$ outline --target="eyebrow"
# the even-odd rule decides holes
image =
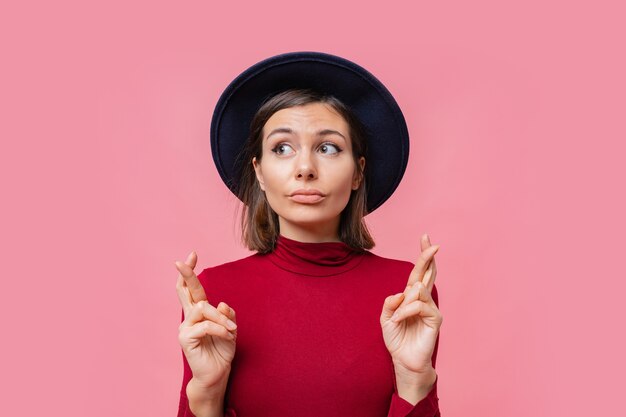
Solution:
[[[347,140],[344,135],[339,132],[335,130],[329,129],[323,129],[317,132],[318,137],[319,136],[324,136],[334,134],[341,136],[344,140],[348,141]],[[266,141],[272,135],[276,133],[286,133],[290,134],[294,133],[292,129],[287,127],[280,127],[271,131],[266,138]]]

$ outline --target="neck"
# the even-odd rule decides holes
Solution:
[[[281,233],[278,236],[274,250],[266,255],[276,266],[287,271],[298,274],[312,276],[328,276],[340,274],[353,268],[361,262],[366,252],[353,249],[343,242],[330,241],[326,242],[306,242],[288,238]]]
[[[302,242],[314,243],[329,242],[340,242],[338,235],[339,223],[340,217],[338,216],[331,221],[320,223],[295,224],[279,216],[279,224],[280,234],[290,239]]]

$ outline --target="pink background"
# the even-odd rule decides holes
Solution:
[[[238,242],[235,199],[221,182],[210,156],[209,119],[219,95],[232,78],[257,61],[285,51],[314,50],[338,54],[365,66],[386,84],[404,110],[413,147],[405,178],[392,198],[367,219],[377,241],[374,253],[414,262],[419,253],[418,237],[426,231],[441,248],[437,256],[440,308],[444,317],[438,361],[440,407],[444,416],[578,416],[622,414],[624,362],[624,243],[625,37],[621,1],[523,1],[385,2],[369,7],[363,2],[170,2],[11,2],[0,10],[2,149],[2,256],[5,286],[2,292],[2,394],[0,415],[127,416],[175,416],[183,366],[177,337],[180,314],[173,263],[195,249],[199,255],[198,270],[250,254]]]

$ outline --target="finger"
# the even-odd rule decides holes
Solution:
[[[175,265],[177,269],[184,279],[188,289],[189,289],[192,298],[192,302],[196,303],[200,301],[207,300],[206,294],[199,280],[196,275],[191,266],[185,263],[179,261],[175,261]]]
[[[236,323],[236,315],[235,310],[231,308],[228,304],[224,302],[220,302],[218,306],[218,310],[224,314],[231,320]]]
[[[212,321],[224,327],[230,331],[236,329],[236,324],[233,323],[234,327],[229,323],[229,319],[212,306],[206,301],[200,301],[191,308],[188,315],[179,327],[179,330],[191,327],[196,324],[205,321]]]
[[[190,327],[195,324],[204,320],[206,320],[202,311],[202,307],[200,303],[194,304],[186,314],[185,320],[181,323],[180,327]]]
[[[428,304],[432,304],[436,305],[433,300],[431,291],[428,288],[423,282],[417,282],[408,292],[404,299],[403,303],[398,307],[398,309],[403,306],[415,301],[422,301]]]
[[[437,317],[439,314],[436,308],[422,301],[417,300],[399,308],[394,314],[391,319],[394,322],[399,322],[407,318],[412,317],[418,315],[424,317]]]
[[[427,234],[426,233],[422,235],[420,243],[421,243],[421,251],[423,251],[425,250],[432,245]]]
[[[431,291],[435,281],[437,274],[437,270],[436,263],[434,255],[429,263],[429,267],[432,268],[431,274],[431,278],[428,280],[427,285]],[[422,238],[423,243],[422,248],[427,247],[432,245],[430,238],[428,234],[424,234]],[[422,282],[426,281],[426,275],[428,272],[427,270],[424,275]]]
[[[434,269],[433,265],[435,264],[435,256],[433,256],[427,264],[426,268],[427,268],[421,280],[423,283],[426,280],[428,275],[433,273],[433,269]],[[422,252],[431,246],[432,246],[429,235],[425,233],[422,235],[421,244]]]
[[[204,317],[211,320],[216,322],[224,326],[229,330],[235,330],[237,327],[236,323],[229,319],[226,315],[219,311],[216,308],[206,301],[201,301],[196,304],[200,305],[201,310]]]
[[[190,266],[191,269],[195,269],[197,261],[197,255],[195,251],[192,251],[188,256],[185,262],[186,264]]]
[[[425,274],[424,275],[422,282],[429,290],[432,290],[434,283],[436,275],[436,269],[435,262],[434,258],[433,258]]]
[[[409,276],[408,283],[404,290],[405,296],[412,286],[417,282],[423,281],[422,280],[425,272],[429,265],[430,260],[434,257],[434,255],[439,249],[439,245],[435,245],[429,247],[421,253],[419,258],[411,272]],[[407,304],[404,301],[403,304]]]
[[[389,320],[398,307],[400,303],[403,299],[404,293],[398,293],[393,295],[386,297],[383,305],[383,309],[380,318],[381,324]]]
[[[234,335],[223,326],[207,319],[203,321],[199,322],[180,332],[179,337],[181,344],[186,339],[199,339],[205,336],[210,335],[232,340],[234,339]]]
[[[429,234],[424,233],[421,238],[420,244],[421,246],[421,251],[423,252],[427,249],[432,246],[432,244],[428,235]],[[428,265],[431,262],[427,262]]]
[[[401,304],[401,305],[405,305],[410,301],[407,296],[409,292],[416,282],[423,281],[423,277],[427,272],[432,260],[434,260],[434,253],[432,258],[428,259],[428,254],[427,250],[432,246],[428,234],[424,233],[421,237],[420,242],[421,247],[422,255],[426,255],[427,259],[425,262],[422,256],[420,258],[414,267],[409,277],[409,279],[404,291],[405,296]],[[422,270],[426,267],[426,271]],[[431,249],[432,252],[435,249]]]
[[[416,282],[421,280],[430,260],[439,249],[440,245],[433,245],[421,252],[415,265],[409,276],[407,286],[411,286]]]
[[[191,296],[187,287],[186,286],[182,275],[179,275],[177,279],[176,289],[179,300],[180,303],[186,316],[193,305],[192,302]]]

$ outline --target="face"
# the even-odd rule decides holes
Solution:
[[[280,110],[273,114],[263,127],[262,161],[253,158],[253,164],[259,184],[273,210],[278,214],[281,234],[298,239],[304,234],[319,233],[327,237],[336,236],[341,213],[348,203],[352,190],[358,189],[360,181],[352,153],[351,140],[349,136],[349,126],[345,120],[328,105],[320,102]],[[322,195],[293,195],[299,190],[317,191]],[[358,162],[364,167],[365,160],[362,156]]]

